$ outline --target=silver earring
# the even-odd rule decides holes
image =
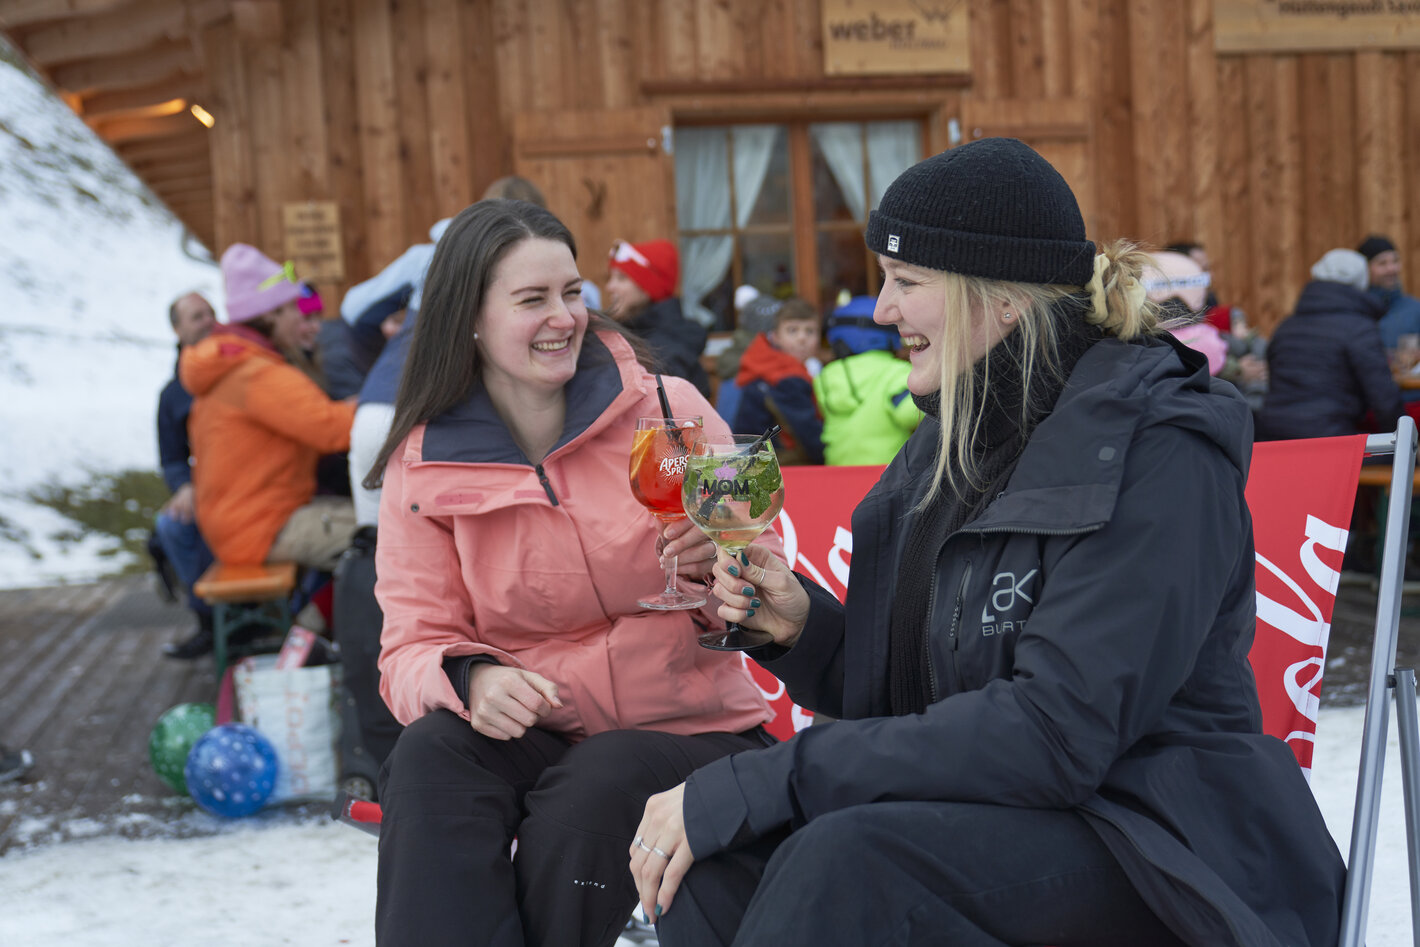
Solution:
[[[1006,312],[1002,314],[1001,320],[1008,323],[1014,320],[1014,316],[1010,312]]]
[[[478,340],[479,336],[478,332],[475,331],[473,334],[473,338],[474,340]]]

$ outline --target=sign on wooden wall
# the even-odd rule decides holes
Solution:
[[[1374,48],[1420,48],[1420,4],[1412,0],[1214,0],[1215,49],[1219,52],[1338,50]]]
[[[286,256],[292,260],[301,279],[313,283],[340,283],[345,281],[345,272],[339,206],[335,201],[303,201],[284,204],[282,208]]]
[[[829,75],[864,75],[969,72],[968,0],[822,0],[821,9],[825,73]]]

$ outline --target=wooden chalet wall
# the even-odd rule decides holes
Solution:
[[[283,253],[282,205],[305,199],[340,204],[347,281],[363,279],[425,235],[431,223],[476,199],[491,180],[515,171],[535,180],[578,238],[586,275],[605,278],[601,255],[614,237],[641,239],[675,230],[673,164],[662,129],[686,124],[802,118],[921,118],[932,151],[981,135],[1016,134],[1050,157],[1076,188],[1095,238],[1126,236],[1154,244],[1192,237],[1209,246],[1220,298],[1243,306],[1266,329],[1287,313],[1314,260],[1332,246],[1353,246],[1369,231],[1387,232],[1401,247],[1411,288],[1420,282],[1420,178],[1406,173],[1420,157],[1420,51],[1221,55],[1213,51],[1213,0],[970,0],[970,76],[836,77],[823,74],[820,0],[0,0],[0,27],[214,250],[240,239]],[[122,110],[172,92],[202,104],[217,120],[205,134],[184,115],[128,117]]]

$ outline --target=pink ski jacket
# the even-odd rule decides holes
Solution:
[[[697,626],[718,627],[717,600],[698,610],[660,612],[642,609],[635,601],[664,582],[657,556],[658,521],[632,497],[627,473],[636,417],[661,414],[654,376],[644,371],[619,335],[587,333],[575,377],[567,385],[567,415],[563,438],[539,465],[531,465],[515,444],[480,387],[466,403],[413,430],[385,470],[377,554],[377,596],[384,613],[379,688],[395,717],[405,724],[440,707],[470,717],[442,668],[445,658],[485,654],[505,665],[529,669],[556,683],[563,705],[539,725],[575,740],[612,729],[649,729],[681,734],[748,730],[774,716],[739,654],[705,650],[696,643]],[[708,402],[686,380],[663,376],[671,407],[676,416],[703,415],[708,431],[729,431]],[[782,541],[770,530],[759,539],[782,555]]]

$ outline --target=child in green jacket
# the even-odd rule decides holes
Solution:
[[[912,366],[894,354],[900,343],[895,329],[874,324],[872,314],[875,301],[872,296],[859,296],[833,311],[828,322],[827,340],[839,357],[826,365],[814,381],[814,391],[823,419],[822,437],[826,465],[881,465],[890,462],[923,417],[907,391],[906,380]]]

